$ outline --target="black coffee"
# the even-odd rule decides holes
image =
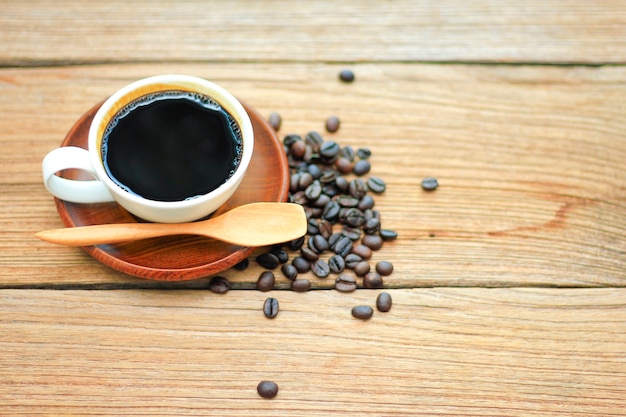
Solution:
[[[116,114],[105,130],[102,148],[104,166],[109,176],[120,186],[130,192],[147,199],[161,201],[182,201],[203,195],[217,188],[233,175],[240,161],[243,148],[241,133],[234,119],[218,104],[208,97],[194,93],[178,91],[165,91],[144,96],[126,106]]]

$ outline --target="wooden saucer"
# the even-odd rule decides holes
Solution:
[[[193,236],[172,236],[118,244],[90,246],[82,248],[95,259],[112,268],[130,275],[153,280],[176,281],[188,280],[210,276],[233,266],[248,257],[254,249],[229,244],[208,238]],[[255,135],[255,146],[251,163],[241,184],[233,196],[215,214],[219,214],[232,208],[246,203],[267,201],[272,202],[286,201],[288,197],[289,185],[288,163],[282,145],[273,130],[255,110],[244,104],[252,122]],[[96,224],[142,222],[116,203],[86,204],[71,203],[55,198],[56,206],[62,221],[68,227],[72,227]],[[61,146],[75,146],[87,148],[87,137],[90,124],[101,103],[99,103],[82,116],[68,133]],[[73,169],[62,173],[65,178],[80,179],[89,179],[85,173]]]

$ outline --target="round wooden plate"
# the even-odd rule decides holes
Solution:
[[[102,245],[83,247],[85,251],[97,260],[110,267],[130,275],[153,280],[182,281],[210,276],[233,266],[248,257],[254,249],[230,244],[208,238],[195,236],[172,236],[118,244]],[[244,104],[252,123],[255,134],[255,147],[251,163],[241,184],[233,196],[213,215],[217,215],[242,204],[265,201],[272,202],[286,201],[288,197],[289,185],[288,163],[282,145],[273,130],[255,110]],[[55,198],[56,206],[63,223],[68,227],[113,223],[142,222],[116,203],[86,204],[71,203]],[[87,147],[87,136],[90,124],[101,103],[99,103],[82,116],[68,133],[61,146],[70,146]],[[89,179],[87,174],[74,170],[68,170],[60,174],[67,178],[80,179]]]

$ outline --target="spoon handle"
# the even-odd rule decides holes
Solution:
[[[186,231],[182,231],[178,224],[133,223],[128,224],[106,224],[57,229],[42,231],[35,234],[37,238],[48,242],[70,246],[88,246],[92,245],[116,243],[184,233],[189,233]]]

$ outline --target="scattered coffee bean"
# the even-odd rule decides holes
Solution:
[[[290,154],[296,159],[302,160],[306,152],[307,147],[305,142],[301,140],[292,144],[290,148]]]
[[[372,153],[370,149],[368,148],[359,148],[356,153],[357,156],[361,159],[369,159]]]
[[[369,259],[372,257],[372,250],[367,246],[360,244],[359,245],[355,245],[352,250],[352,254],[353,253],[359,256],[364,260]]]
[[[381,227],[381,223],[379,218],[373,218],[368,219],[363,226],[363,231],[364,233],[369,235],[373,235],[379,232]]]
[[[376,264],[375,268],[378,273],[382,276],[386,276],[390,275],[393,271],[393,265],[391,262],[385,261],[380,261]]]
[[[311,270],[316,277],[320,278],[326,278],[330,273],[330,268],[328,264],[325,260],[319,259],[317,260],[311,264]]]
[[[349,182],[349,188],[348,190],[350,195],[359,199],[363,198],[367,192],[367,187],[366,182],[359,178],[357,178]]]
[[[236,270],[242,271],[248,268],[249,264],[249,260],[250,259],[246,258],[232,267]]]
[[[366,160],[359,160],[354,164],[353,169],[353,173],[358,176],[361,176],[366,174],[371,170],[371,166],[369,162]]]
[[[357,289],[357,285],[355,276],[345,274],[341,274],[336,278],[335,283],[335,290],[342,292],[351,292]]]
[[[337,170],[342,174],[347,174],[352,172],[354,164],[351,161],[344,157],[339,157],[335,163]]]
[[[438,181],[436,178],[432,177],[427,177],[422,180],[421,185],[422,189],[426,191],[434,191],[438,186]]]
[[[347,268],[350,269],[354,270],[354,269],[359,263],[363,261],[363,259],[358,255],[351,253],[347,255],[344,258],[346,265]]]
[[[339,79],[344,82],[349,83],[353,82],[355,80],[355,76],[352,70],[344,69],[339,74]]]
[[[286,263],[289,259],[289,254],[283,249],[279,247],[276,247],[271,250],[271,253],[277,257],[278,261],[282,264]]]
[[[386,242],[395,240],[398,236],[397,232],[394,231],[389,229],[381,229],[379,233],[380,237]]]
[[[264,315],[268,318],[274,318],[278,315],[279,309],[279,303],[277,299],[272,297],[269,297],[265,300],[263,308]]]
[[[310,262],[302,256],[298,256],[293,259],[292,264],[296,269],[298,273],[304,273],[310,270]]]
[[[271,253],[265,253],[258,255],[256,258],[257,263],[261,266],[266,269],[274,269],[280,264],[279,260],[277,256]]]
[[[288,280],[292,281],[296,279],[298,274],[298,270],[296,268],[293,264],[286,264],[282,265],[281,270],[283,274]]]
[[[318,234],[311,237],[310,244],[311,249],[320,254],[329,249],[329,244],[327,240],[322,235]]]
[[[371,177],[367,179],[366,183],[368,187],[369,190],[377,194],[379,194],[383,193],[386,189],[386,184],[383,180],[378,177]]]
[[[390,295],[386,292],[381,292],[377,297],[376,302],[376,306],[379,312],[387,312],[391,309],[392,305],[392,299]]]
[[[326,130],[331,133],[337,132],[340,126],[340,119],[336,116],[330,116],[326,121]]]
[[[370,248],[371,250],[375,251],[380,249],[383,245],[383,239],[378,235],[370,234],[372,235],[366,235],[362,238],[361,243],[362,244]]]
[[[351,312],[353,317],[359,319],[364,320],[366,320],[370,319],[373,315],[374,311],[372,307],[364,305],[359,305],[361,306],[357,306],[353,307]]]
[[[257,386],[257,391],[260,396],[264,398],[273,398],[277,395],[279,388],[275,382],[271,381],[261,381]]]
[[[365,275],[369,273],[371,268],[369,263],[366,261],[362,261],[360,262],[354,266],[353,270],[356,275],[360,277],[364,277]]]
[[[209,289],[213,292],[219,294],[224,294],[230,290],[230,283],[227,278],[220,276],[215,276],[210,280],[209,285]]]
[[[305,136],[305,143],[311,147],[312,152],[317,153],[315,154],[319,153],[320,149],[321,146],[324,141],[321,135],[316,131],[309,131]]]
[[[380,274],[376,272],[371,271],[366,274],[363,278],[363,286],[366,288],[370,289],[381,288],[383,285],[383,280]]]
[[[374,208],[375,202],[373,197],[369,195],[364,195],[361,199],[358,204],[357,208],[365,212],[366,210]]]
[[[345,236],[341,236],[335,245],[334,253],[341,256],[345,258],[348,254],[352,251],[353,243],[351,239]]]
[[[329,258],[328,263],[331,272],[337,274],[342,273],[345,268],[345,262],[344,258],[338,255],[334,255]]]
[[[302,257],[309,261],[309,262],[313,262],[319,259],[319,254],[312,249],[308,247],[302,247],[300,251]]]
[[[269,123],[274,130],[277,131],[279,130],[282,122],[282,118],[281,117],[278,113],[274,112],[270,114],[269,119],[268,118]]]
[[[311,283],[310,280],[303,278],[298,278],[291,282],[291,289],[296,292],[304,292],[308,291],[311,287]]]
[[[256,282],[256,286],[259,291],[266,292],[272,290],[274,286],[275,282],[275,274],[271,271],[263,271],[260,275]]]
[[[362,230],[358,227],[354,227],[344,226],[344,227],[341,232],[343,236],[348,237],[351,241],[356,241],[360,238],[362,234]]]

